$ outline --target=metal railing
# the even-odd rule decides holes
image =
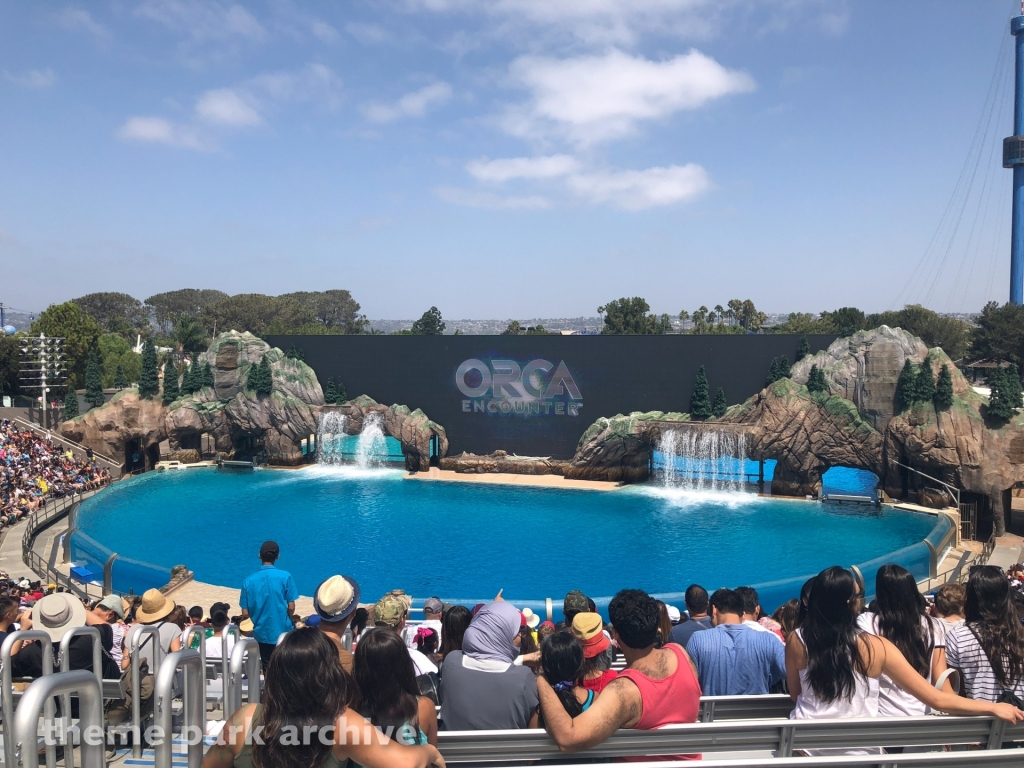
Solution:
[[[104,681],[102,675],[102,642],[99,630],[95,627],[84,626],[74,628],[68,631],[61,640],[59,649],[60,669],[62,673],[70,671],[70,644],[73,638],[80,636],[91,638],[93,673],[102,698],[102,694]],[[65,751],[65,768],[74,768],[74,755],[71,746],[72,741],[68,736],[72,724],[71,707],[71,691],[66,691],[61,697],[61,704],[62,710],[60,722],[60,731],[62,743],[67,747]]]
[[[22,559],[26,566],[46,581],[57,585],[85,600],[92,600],[103,596],[102,586],[88,584],[78,584],[68,575],[51,566],[49,562],[34,551],[35,539],[39,532],[50,526],[56,521],[65,517],[83,500],[97,492],[88,491],[81,494],[75,494],[58,499],[45,505],[30,515],[22,539]],[[92,585],[94,594],[88,590]]]
[[[48,732],[47,724],[52,725],[55,719],[49,712],[55,696],[68,697],[73,693],[77,695],[80,705],[79,729],[82,734],[81,751],[83,768],[105,768],[105,752],[102,721],[103,711],[101,687],[92,674],[82,669],[42,677],[33,681],[23,696],[13,721],[13,731],[9,736],[5,732],[5,744],[9,738],[15,750],[11,762],[6,763],[7,768],[15,768],[20,760],[21,768],[38,768],[38,732],[40,712],[45,710],[44,731],[48,763],[54,746]],[[65,748],[65,755],[71,751],[70,745]],[[9,728],[12,721],[7,721],[4,728]]]
[[[141,710],[142,706],[141,695],[140,650],[145,643],[152,641],[153,645],[152,657],[154,661],[154,669],[149,670],[150,674],[156,675],[162,661],[163,650],[160,641],[159,629],[152,625],[136,625],[131,627],[126,638],[130,653],[130,661],[132,676],[132,721],[133,755],[135,759],[141,758],[143,746],[142,732],[143,727]],[[145,640],[140,640],[143,636],[147,636]]]
[[[199,653],[189,648],[169,654],[162,662],[156,675],[154,692],[157,738],[154,743],[154,768],[172,768],[173,729],[172,704],[174,696],[174,684],[177,671],[181,668],[185,680],[182,697],[183,709],[183,719],[182,734],[187,745],[187,768],[200,768],[203,759],[205,727],[205,673]]]
[[[227,719],[242,706],[243,692],[243,673],[247,682],[247,703],[259,703],[261,698],[260,683],[260,664],[259,646],[256,640],[252,638],[241,637],[236,640],[231,655],[229,677],[225,678],[225,688],[223,717]]]
[[[44,677],[52,675],[53,667],[52,640],[47,632],[40,630],[20,630],[8,634],[0,647],[0,680],[4,729],[4,756],[5,768],[16,766],[16,740],[10,737],[10,724],[15,723],[15,707],[12,677],[12,649],[16,643],[31,640],[38,640],[42,645],[42,670]],[[56,763],[55,745],[47,744],[46,751],[46,768],[54,768]],[[46,700],[45,716],[51,724],[55,718],[56,709],[52,696]],[[36,746],[33,741],[33,753]]]

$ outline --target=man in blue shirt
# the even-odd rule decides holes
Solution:
[[[244,580],[240,596],[240,604],[243,618],[251,618],[254,627],[253,634],[259,645],[262,666],[265,671],[280,635],[293,629],[292,617],[298,593],[292,577],[288,572],[278,569],[274,565],[279,556],[279,545],[273,541],[265,541],[260,550],[261,569]]]
[[[714,628],[696,633],[689,639],[686,649],[695,664],[703,694],[707,696],[768,694],[772,686],[785,677],[785,646],[772,633],[756,631],[743,624],[744,601],[736,591],[720,588],[710,598]]]
[[[685,593],[684,598],[689,618],[674,626],[670,633],[668,641],[686,648],[691,637],[694,633],[712,628],[711,618],[708,614],[709,601],[707,591],[698,584],[690,584]]]

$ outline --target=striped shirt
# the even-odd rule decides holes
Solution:
[[[961,695],[980,701],[996,702],[1003,689],[995,675],[991,665],[977,638],[967,625],[959,625],[948,630],[946,637],[947,666],[961,670],[963,680],[961,688]],[[1018,697],[1024,698],[1024,676],[1009,687]]]

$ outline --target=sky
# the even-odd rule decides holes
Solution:
[[[1008,295],[1010,172],[1001,168],[998,146],[1012,131],[1012,53],[1008,19],[1020,10],[1015,0],[861,0],[353,0],[344,3],[145,0],[140,2],[30,3],[0,2],[0,303],[33,311],[92,291],[123,291],[139,298],[187,286],[275,294],[301,290],[348,288],[370,318],[413,318],[435,304],[447,318],[591,317],[603,303],[621,296],[643,296],[659,314],[749,298],[765,312],[816,311],[850,305],[874,312],[917,301],[939,311],[969,312]]]

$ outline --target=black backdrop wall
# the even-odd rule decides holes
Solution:
[[[772,358],[784,354],[794,362],[801,337],[794,335],[537,336],[280,336],[266,336],[267,343],[285,350],[295,343],[325,388],[328,377],[343,383],[350,399],[363,393],[384,404],[403,404],[420,409],[447,430],[450,455],[462,452],[487,453],[499,449],[520,455],[571,459],[581,435],[597,418],[635,411],[688,411],[698,368],[705,365],[712,399],[718,386],[724,388],[729,405],[740,403],[763,388]],[[812,353],[825,348],[837,337],[830,335],[808,335]]]

